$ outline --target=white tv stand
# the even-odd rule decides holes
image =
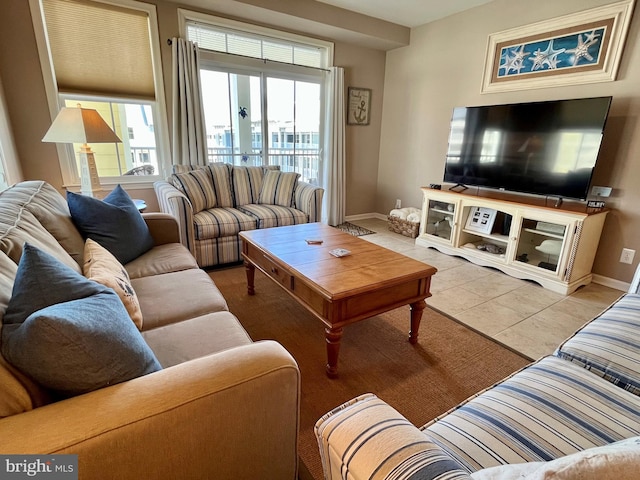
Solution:
[[[416,240],[417,245],[434,248],[445,254],[460,256],[478,265],[493,267],[516,278],[532,280],[553,291],[567,295],[575,291],[578,287],[590,284],[592,277],[591,270],[606,216],[607,210],[589,212],[539,206],[423,187],[423,200],[420,233]]]

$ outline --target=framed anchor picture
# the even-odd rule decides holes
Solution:
[[[348,87],[347,118],[347,124],[352,125],[369,125],[370,121],[371,95],[371,89],[355,87]]]
[[[487,93],[611,81],[615,80],[632,14],[635,0],[625,0],[619,2],[516,28],[489,35],[485,67],[481,92]]]

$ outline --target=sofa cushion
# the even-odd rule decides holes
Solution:
[[[208,167],[213,178],[213,183],[216,194],[216,206],[221,207],[234,207],[234,196],[232,186],[231,177],[232,165],[223,163],[210,163]]]
[[[113,289],[120,299],[125,307],[131,319],[138,329],[141,330],[143,320],[137,296],[131,285],[130,279],[126,270],[109,251],[93,240],[87,239],[85,247],[83,274],[87,278]]]
[[[200,240],[212,238],[231,236],[237,235],[240,231],[253,230],[257,228],[257,222],[255,218],[246,214],[239,210],[234,208],[214,208],[197,213],[194,217],[194,231],[196,239]]]
[[[578,365],[549,355],[458,406],[448,413],[426,425],[423,432],[470,472],[503,464],[548,461],[592,447],[604,445],[640,434],[640,398],[591,373]]]
[[[221,311],[207,314],[143,332],[143,337],[158,359],[164,369],[193,359],[212,354],[231,348],[252,343],[251,339],[238,320],[233,314],[227,311]]]
[[[265,169],[259,166],[234,166],[232,172],[234,196],[236,207],[244,205],[257,203],[262,186]]]
[[[258,201],[259,204],[265,204],[278,205],[286,207],[295,207],[294,197],[295,193],[295,188],[298,182],[300,174],[293,172],[285,172],[273,170],[269,170],[265,173]]]
[[[70,192],[67,193],[67,199],[73,220],[85,237],[93,239],[112,253],[121,264],[126,264],[152,248],[154,244],[148,228],[137,208],[129,196],[120,185],[119,185],[102,200]]]
[[[286,207],[275,205],[270,205],[261,204],[257,205],[245,205],[238,208],[243,212],[255,218],[259,229],[300,224],[308,222],[308,215],[301,211],[291,207]]]
[[[10,257],[17,265],[22,255],[23,245],[28,242],[47,252],[69,267],[80,273],[82,267],[63,248],[52,234],[46,230],[34,215],[22,205],[9,203],[9,201],[1,201],[0,206],[0,249]],[[6,194],[2,191],[0,195],[4,199]],[[11,192],[12,188],[6,191]]]
[[[196,260],[186,247],[178,243],[171,243],[169,244],[157,245],[152,249],[125,265],[130,279],[143,277],[198,268]]]
[[[193,165],[190,164],[186,165],[172,165],[172,173],[174,174],[178,174],[187,172],[195,170],[204,167],[204,165]]]
[[[638,468],[640,464],[640,437],[637,436],[607,445],[588,449],[547,462],[534,462],[522,464],[504,465],[481,470],[473,473],[470,477],[475,480],[510,480],[514,479],[531,480],[632,480],[638,479]]]
[[[212,208],[216,206],[216,193],[214,189],[212,174],[210,169],[206,168],[201,168],[183,173],[174,174],[172,178],[174,185],[186,195],[190,202],[194,213],[207,209]]]
[[[144,331],[218,311],[229,311],[224,298],[209,276],[201,269],[192,269],[147,277],[132,279],[132,284],[139,297],[140,305],[144,321]],[[179,301],[166,301],[170,299],[179,299]]]
[[[618,386],[640,396],[640,294],[626,294],[613,304],[601,314],[582,328],[557,348],[556,355],[584,367]]]
[[[112,290],[88,279],[66,267],[53,257],[27,243],[19,264],[11,299],[4,318],[2,333],[2,353],[9,362],[41,384],[64,397],[77,395],[156,371],[161,368],[155,357],[131,321],[122,303]]]
[[[2,418],[26,411],[32,409],[32,403],[29,393],[17,377],[15,373],[15,369],[8,364],[0,354],[0,418]],[[2,318],[10,301],[14,280],[17,270],[17,265],[8,257],[4,254],[0,252],[0,318]]]
[[[84,240],[72,220],[66,200],[54,187],[43,181],[26,181],[17,184],[2,192],[3,202],[22,207],[32,213],[38,221],[56,240],[62,247],[76,262],[82,269],[83,262]]]

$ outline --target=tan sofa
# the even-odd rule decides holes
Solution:
[[[261,196],[266,188],[276,185],[267,181],[267,175],[296,176],[294,172],[280,172],[279,166],[237,166],[221,163],[212,163],[205,167],[186,165],[173,165],[173,174],[165,181],[156,182],[154,186],[160,209],[176,218],[180,229],[180,241],[195,257],[201,268],[242,261],[242,243],[238,233],[243,231],[321,221],[323,189],[300,180],[296,182],[292,193],[276,200],[269,196]],[[205,169],[208,173],[206,180],[189,191],[184,178],[197,170],[201,173]],[[197,195],[207,190],[210,207],[206,205],[207,199],[200,201],[194,197],[194,190]]]
[[[144,322],[141,334],[163,367],[160,371],[81,395],[51,403],[45,391],[0,358],[0,454],[38,454],[73,453],[79,456],[79,478],[114,479],[164,478],[295,479],[297,474],[297,443],[300,387],[300,375],[296,362],[282,346],[272,341],[253,342],[233,314],[228,311],[225,300],[208,275],[198,268],[193,256],[179,243],[178,227],[171,216],[160,213],[143,214],[155,242],[153,249],[125,265],[139,299]],[[80,272],[84,241],[71,219],[65,199],[50,185],[38,180],[18,184],[0,193],[0,320],[6,311],[23,244],[29,242]]]

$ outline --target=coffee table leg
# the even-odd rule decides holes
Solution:
[[[416,344],[418,340],[418,333],[420,325],[423,312],[426,306],[426,302],[422,299],[421,301],[410,304],[411,314],[411,329],[409,333],[409,342],[412,344]]]
[[[255,266],[249,262],[245,260],[245,268],[247,280],[247,285],[248,295],[254,295],[255,293],[254,283],[255,271]]]
[[[337,368],[340,344],[343,333],[343,328],[325,328],[325,335],[327,347],[327,354],[328,362],[326,366],[326,371],[329,378],[337,378]]]

